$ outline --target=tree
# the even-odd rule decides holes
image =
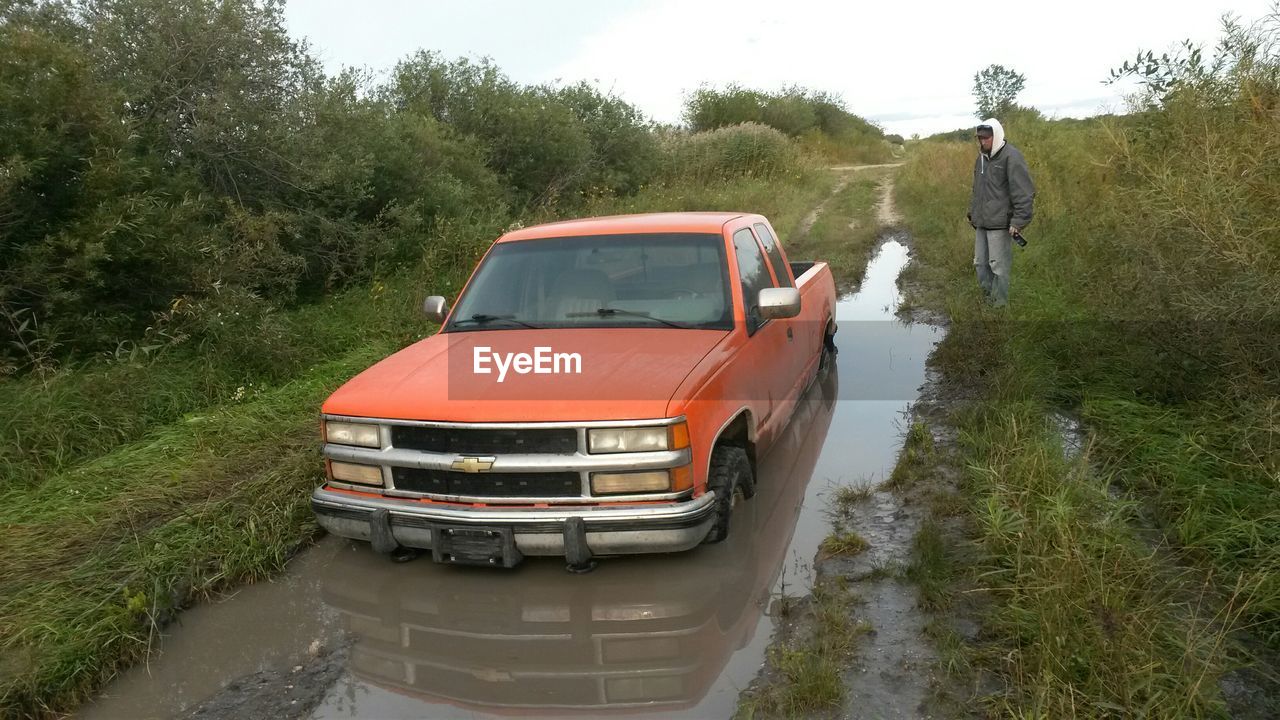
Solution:
[[[1021,74],[1000,65],[993,64],[975,74],[973,90],[979,119],[1001,116],[1016,107],[1017,96],[1024,89],[1025,77]]]

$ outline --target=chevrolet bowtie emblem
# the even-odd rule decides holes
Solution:
[[[475,473],[488,472],[492,467],[496,458],[490,457],[463,457],[452,462],[451,469],[458,470],[468,473]]]

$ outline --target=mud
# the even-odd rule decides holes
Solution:
[[[939,632],[952,634],[955,639],[971,645],[981,645],[981,619],[989,610],[991,599],[983,588],[970,586],[962,577],[952,577],[949,604],[943,609],[925,610],[919,607],[918,587],[897,585],[896,593],[909,593],[915,611],[893,619],[902,626],[884,641],[890,659],[878,677],[851,678],[850,687],[864,686],[868,694],[897,690],[903,701],[890,707],[893,711],[870,717],[899,718],[946,718],[979,717],[985,699],[1001,694],[1004,688],[995,677],[963,664],[944,668],[951,661],[939,652],[935,641]],[[946,562],[955,567],[965,567],[976,561],[973,531],[963,514],[940,510],[960,498],[959,483],[963,473],[958,430],[952,423],[953,413],[975,399],[982,391],[972,383],[957,383],[930,367],[917,402],[913,404],[910,421],[927,429],[931,448],[930,457],[921,477],[882,492],[890,497],[902,525],[918,529],[926,520],[930,521],[947,551]],[[903,568],[911,562],[912,539],[898,560]],[[883,585],[901,583],[901,574],[873,584]],[[918,632],[897,641],[909,626]],[[901,534],[890,543],[901,549]]]
[[[293,720],[310,717],[314,709],[322,700],[327,691],[337,680],[346,667],[349,647],[345,645],[333,651],[318,650],[308,663],[295,666],[287,672],[276,669],[261,671],[247,678],[234,681],[188,715],[193,720],[206,720],[212,718],[266,718]]]
[[[876,218],[881,227],[894,227],[899,225],[903,222],[903,218],[897,210],[893,202],[894,175],[888,175],[881,184],[879,189],[880,194],[876,208]]]

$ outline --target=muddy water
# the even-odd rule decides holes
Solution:
[[[878,483],[890,472],[901,444],[902,419],[924,377],[924,361],[940,334],[927,326],[904,326],[892,318],[898,301],[895,279],[908,258],[904,246],[890,240],[876,253],[860,292],[839,302],[838,362],[812,386],[780,442],[761,463],[757,496],[737,506],[727,542],[672,556],[611,559],[588,575],[568,575],[560,562],[534,557],[510,572],[433,565],[427,560],[395,565],[363,545],[330,537],[292,563],[284,579],[246,588],[234,597],[188,611],[166,633],[149,665],[128,671],[82,717],[234,717],[269,710],[280,717],[379,718],[600,715],[649,712],[662,717],[728,717],[740,691],[756,676],[773,629],[770,605],[781,594],[802,595],[808,590],[816,547],[828,533],[827,496],[837,485]],[[308,670],[327,662],[334,672]]]

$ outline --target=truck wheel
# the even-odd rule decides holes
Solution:
[[[744,494],[744,490],[752,481],[752,470],[745,450],[740,447],[722,445],[715,448],[712,455],[708,488],[716,493],[714,525],[704,540],[704,544],[718,543],[728,536],[730,519],[735,501]]]
[[[838,350],[834,340],[834,330],[829,320],[827,327],[824,329],[822,345],[820,352],[819,373],[827,369],[832,365]]]

